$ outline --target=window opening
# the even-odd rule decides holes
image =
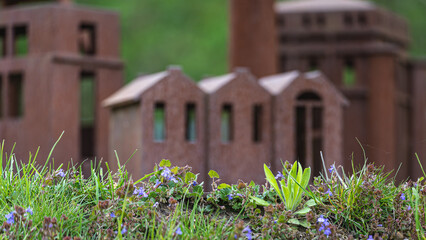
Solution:
[[[27,26],[23,25],[19,25],[21,26],[14,26],[13,29],[13,55],[18,56],[24,56],[28,54],[29,47],[28,42],[27,30]]]
[[[197,135],[196,128],[196,105],[193,103],[189,103],[187,104],[186,105],[186,110],[185,131],[185,135],[186,141],[193,142],[197,141],[196,140]]]
[[[0,58],[2,58],[6,56],[6,29],[4,27],[0,27]]]
[[[95,156],[95,108],[96,104],[95,79],[95,75],[93,72],[89,72],[83,71],[80,76],[80,121],[81,155],[83,159]]]
[[[222,143],[228,143],[232,141],[233,139],[233,112],[232,105],[228,104],[224,104],[222,108],[221,117],[221,137]]]
[[[318,59],[314,57],[310,57],[312,58],[309,58],[308,63],[309,71],[314,71],[318,70]]]
[[[165,140],[166,136],[166,123],[165,108],[165,104],[162,102],[156,102],[154,106],[154,141],[158,142],[162,142]]]
[[[358,16],[358,21],[359,25],[364,26],[367,24],[367,18],[365,14],[366,13],[359,13]]]
[[[322,14],[318,14],[320,15],[317,15],[316,19],[317,25],[321,27],[325,26],[325,16]]]
[[[262,105],[260,104],[255,104],[253,107],[253,126],[252,130],[253,136],[253,142],[257,143],[261,142],[262,138],[262,118],[263,112]]]
[[[4,118],[3,117],[3,82],[2,75],[0,75],[0,119]]]
[[[305,27],[310,27],[311,25],[311,19],[309,15],[303,15],[302,20],[302,25]]]
[[[78,47],[81,54],[86,55],[92,55],[96,54],[96,28],[94,24],[84,23],[79,26]]]
[[[322,151],[323,133],[323,108],[320,96],[314,92],[308,91],[301,94],[297,97],[297,104],[295,108],[295,129],[296,157],[304,167],[311,166],[315,172],[321,171],[321,162],[320,151]]]
[[[355,71],[354,62],[352,59],[347,59],[344,61],[343,78],[343,85],[346,87],[350,87],[355,85],[356,79],[356,75]]]
[[[352,26],[353,24],[353,18],[351,14],[347,13],[345,13],[343,19],[344,17],[344,22],[345,26]]]
[[[23,77],[22,73],[13,73],[9,75],[8,103],[9,115],[11,117],[13,117],[18,118],[23,116],[24,105],[23,96]]]

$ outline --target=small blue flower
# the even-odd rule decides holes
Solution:
[[[333,196],[332,191],[331,193],[330,188],[327,192],[326,190],[326,194],[330,195],[328,196]]]
[[[227,197],[228,195],[228,199],[229,201],[233,199],[233,194],[228,194]]]
[[[419,185],[415,182],[414,185],[416,187]]]
[[[252,231],[249,226],[248,226],[244,228],[242,232],[245,233],[246,233],[246,237],[250,240],[252,239]]]
[[[176,235],[182,235],[183,234],[180,227],[178,227],[175,232]]]
[[[329,169],[329,172],[332,173],[335,169],[335,168],[334,164],[332,164]]]
[[[50,228],[54,227],[53,226],[53,224],[51,223],[47,226]]]
[[[66,175],[63,170],[64,169],[59,169],[59,171],[54,175],[56,176],[65,177]]]
[[[275,177],[275,179],[281,178],[282,180],[283,176],[282,174],[279,170],[278,173]]]
[[[384,226],[381,224],[376,225],[379,227],[380,227]]]
[[[157,208],[159,205],[158,201],[157,203],[156,201],[153,205],[153,208]]]
[[[323,226],[322,224],[318,230],[320,231],[320,232],[324,230],[325,228],[324,224]]]
[[[406,200],[404,193],[402,193],[400,197],[401,200]]]
[[[29,206],[26,210],[26,212],[30,214],[31,215],[33,215],[33,212],[31,208]]]
[[[111,212],[110,215],[111,218],[115,218],[116,216],[114,212]]]
[[[317,218],[317,222],[322,223],[326,222],[327,221],[326,217],[325,219],[323,215],[320,215],[318,219]]]
[[[374,240],[373,236],[371,235],[370,234],[367,240]]]
[[[192,186],[196,186],[198,183],[195,181],[193,181]]]
[[[325,235],[328,236],[331,234],[331,231],[328,227],[324,232]]]
[[[169,168],[165,167],[162,172],[161,175],[163,177],[168,180],[169,180],[170,177],[172,177],[172,173]]]
[[[144,187],[138,187],[140,188],[136,188],[133,193],[134,195],[138,195],[144,197],[148,197],[148,194],[146,193],[145,192],[143,188]]]
[[[121,231],[122,236],[123,235],[127,233],[127,228],[124,226]]]
[[[11,224],[15,223],[14,219],[14,215],[15,211],[13,211],[10,213],[5,215],[5,216],[7,220],[5,221],[9,224]]]
[[[407,208],[407,210],[411,210],[411,206],[409,205]]]

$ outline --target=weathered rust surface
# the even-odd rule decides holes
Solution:
[[[122,72],[123,64],[119,57],[119,22],[117,14],[107,11],[87,9],[80,7],[55,3],[36,6],[14,6],[2,9],[0,13],[0,27],[6,28],[6,54],[0,58],[0,74],[3,83],[2,102],[2,107],[5,111],[0,119],[0,139],[6,139],[6,149],[10,149],[11,145],[16,142],[15,154],[18,160],[28,161],[28,151],[35,152],[40,145],[38,159],[42,161],[47,158],[49,152],[54,143],[64,130],[64,135],[53,153],[56,167],[63,163],[67,166],[71,159],[76,163],[82,162],[80,144],[80,76],[82,71],[91,71],[95,76],[95,138],[93,158],[106,160],[108,153],[108,124],[109,114],[107,110],[101,107],[101,101],[118,89],[122,84]],[[22,73],[23,79],[23,114],[19,117],[13,117],[7,114],[10,106],[7,95],[8,89],[8,76],[12,73]],[[81,25],[86,23],[95,26],[95,53],[90,55],[81,54],[79,50],[79,29]],[[12,30],[16,26],[26,26],[28,51],[25,56],[14,56],[14,51]]]
[[[256,78],[245,69],[240,68],[227,75],[212,78],[204,79],[199,83],[200,88],[208,95],[207,111],[208,113],[207,131],[208,151],[208,169],[212,169],[218,172],[223,181],[229,183],[236,183],[239,178],[247,182],[251,180],[262,184],[265,180],[263,169],[264,162],[268,165],[271,163],[271,98],[270,94],[257,83]],[[232,105],[232,137],[231,141],[225,143],[221,141],[221,114],[222,108],[225,104]],[[252,137],[253,129],[253,108],[256,103],[262,106],[262,135],[260,142],[254,142]]]
[[[159,163],[163,159],[170,159],[173,165],[178,166],[190,165],[196,173],[201,173],[198,181],[204,181],[205,177],[205,122],[205,107],[204,103],[205,95],[190,78],[183,74],[179,68],[170,67],[167,71],[139,77],[103,102],[112,110],[110,146],[110,158],[114,158],[115,149],[124,163],[137,148],[135,155],[129,160],[127,168],[135,180],[153,171],[155,163]],[[154,122],[154,107],[156,103],[163,103],[165,107],[165,129],[166,133],[164,141],[155,141],[153,136]],[[187,141],[185,137],[185,110],[186,104],[194,104],[196,108],[196,141]]]
[[[236,67],[248,67],[256,77],[261,77],[277,73],[278,71],[277,37],[275,23],[275,15],[273,5],[274,0],[230,0],[230,37],[229,46],[230,72]]]

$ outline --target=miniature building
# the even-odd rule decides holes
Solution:
[[[318,71],[302,74],[297,71],[284,73],[262,78],[258,81],[273,97],[272,102],[273,130],[272,128],[273,150],[273,165],[278,171],[281,167],[281,160],[298,160],[305,167],[310,166],[314,175],[317,176],[323,168],[320,152],[323,151],[324,160],[327,166],[336,163],[336,165],[343,165],[343,153],[342,149],[343,145],[343,105],[348,105],[347,101],[339,91]]]
[[[194,172],[203,174],[197,179],[203,182],[205,167],[205,137],[204,133],[205,123],[204,94],[191,79],[184,75],[180,69],[173,67],[164,72],[139,77],[105,100],[104,104],[111,109],[110,140],[110,159],[115,158],[114,149],[123,162],[130,158],[126,168],[132,174],[133,179],[137,179],[152,171],[155,163],[159,163],[160,159],[170,159],[173,165],[182,166],[188,165],[192,167]],[[137,150],[131,158],[130,155]]]
[[[259,85],[254,77],[245,69],[239,68],[232,73],[222,76],[205,79],[199,82],[199,86],[208,96],[207,104],[208,118],[207,124],[208,158],[207,169],[212,169],[218,171],[222,180],[228,183],[234,183],[239,179],[246,181],[254,180],[255,182],[262,183],[264,179],[263,163],[270,164],[271,154],[271,111],[270,107],[271,97],[269,93]]]
[[[344,157],[345,165],[349,170],[353,151],[356,165],[364,163],[364,154],[356,138],[361,142],[369,160],[385,166],[385,170],[398,169],[400,162],[404,163],[398,174],[400,178],[420,176],[414,172],[418,162],[413,158],[416,151],[426,163],[426,130],[423,126],[426,122],[423,106],[426,105],[426,101],[423,96],[426,90],[423,63],[407,58],[407,49],[409,38],[407,25],[403,19],[367,1],[355,0],[301,0],[279,2],[275,3],[276,22],[269,25],[276,25],[277,31],[278,56],[269,56],[278,58],[278,72],[294,70],[307,71],[320,69],[351,103],[344,111]],[[244,48],[244,44],[235,45],[230,49],[236,53],[243,51],[253,52],[252,57],[245,62],[246,67],[257,67],[255,52],[269,47],[261,41],[253,44],[254,39],[246,38],[253,48]],[[268,9],[271,3],[266,1],[251,4],[260,9]],[[241,16],[247,9],[231,8],[231,15]],[[246,15],[246,22],[253,22],[258,16],[254,14],[252,16]],[[252,35],[264,34],[264,30],[253,29]],[[271,49],[275,48],[272,44]]]
[[[122,62],[119,58],[119,22],[118,15],[112,12],[89,9],[62,3],[46,3],[42,5],[13,5],[32,1],[3,0],[0,15],[0,132],[1,139],[6,139],[7,150],[16,142],[15,154],[18,160],[27,161],[29,151],[35,152],[40,145],[39,159],[46,159],[51,148],[62,132],[65,131],[64,135],[52,154],[56,167],[63,162],[66,166],[72,158],[76,164],[85,159],[104,158],[108,153],[108,110],[101,108],[101,101],[118,89],[122,84]]]

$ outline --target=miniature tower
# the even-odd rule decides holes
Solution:
[[[235,67],[248,67],[256,77],[261,77],[277,73],[277,42],[275,22],[275,15],[273,5],[274,0],[230,0],[230,47],[230,71],[233,71]]]
[[[16,141],[15,153],[18,160],[27,161],[29,151],[35,152],[40,145],[39,160],[44,160],[61,132],[66,131],[52,154],[56,166],[62,163],[66,165],[72,158],[74,163],[87,159],[105,159],[108,155],[108,126],[109,112],[101,107],[101,101],[122,86],[122,72],[123,64],[119,57],[119,19],[117,13],[75,6],[67,0],[52,1],[18,0],[1,0],[0,17],[0,138],[7,140],[7,150]]]
[[[359,145],[355,138],[358,138],[366,151],[369,159],[377,164],[384,165],[386,170],[397,169],[400,163],[412,158],[411,128],[412,123],[410,111],[412,100],[410,72],[407,67],[406,50],[409,40],[407,25],[403,19],[367,1],[353,0],[302,0],[298,1],[281,2],[276,4],[279,46],[279,71],[284,71],[297,69],[303,71],[320,69],[343,93],[351,103],[344,113],[344,156],[346,167],[350,167],[351,153],[355,152],[354,160],[358,163],[363,163],[363,154]],[[404,163],[399,175],[403,177],[407,174]]]

